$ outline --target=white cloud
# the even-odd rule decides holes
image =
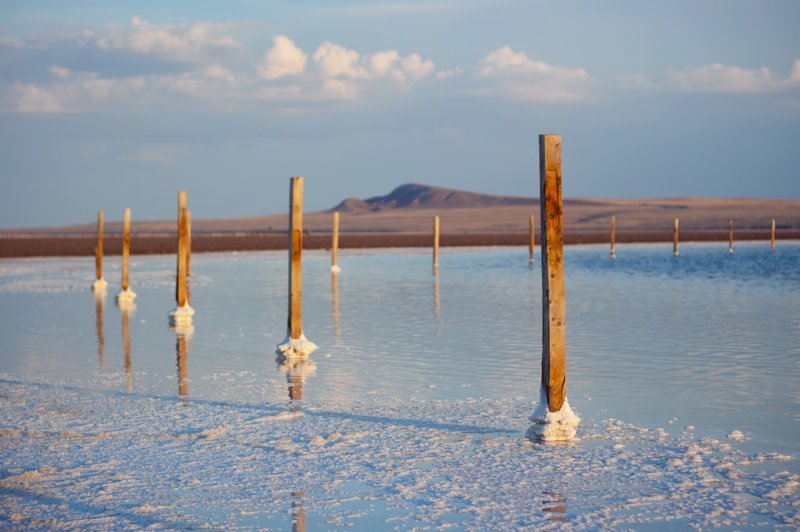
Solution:
[[[703,92],[752,93],[770,91],[780,87],[781,83],[775,79],[769,69],[765,67],[755,70],[749,70],[734,66],[726,66],[719,63],[681,70],[670,75],[667,81],[668,86],[681,90]]]
[[[263,79],[269,80],[278,79],[285,76],[297,75],[304,71],[307,61],[307,55],[290,39],[283,35],[278,35],[273,38],[273,46],[265,55],[261,63],[258,68],[258,75]]]
[[[358,52],[346,48],[340,45],[327,41],[320,45],[312,57],[323,77],[329,78],[336,77],[340,77],[356,78],[365,77],[365,70],[358,64],[360,55]]]
[[[213,64],[202,70],[202,73],[205,77],[222,81],[230,85],[237,85],[237,78],[231,71],[217,64]]]
[[[59,101],[58,95],[47,89],[33,84],[27,84],[16,82],[11,87],[10,101],[7,110],[18,113],[44,114],[45,113],[62,113],[68,111],[63,103]]]
[[[555,66],[543,62],[530,59],[524,52],[516,52],[507,45],[492,52],[481,60],[478,74],[480,78],[494,82],[494,91],[509,99],[523,101],[545,101],[550,102],[575,101],[585,99],[585,89],[592,80],[587,71],[581,68],[571,68]]]

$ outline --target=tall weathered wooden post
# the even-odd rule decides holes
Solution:
[[[676,217],[674,221],[673,234],[673,256],[678,256],[679,252],[678,251],[679,229],[679,218]]]
[[[303,238],[303,177],[296,176],[290,179],[290,193],[289,236],[288,249],[289,253],[288,306],[287,339],[277,347],[278,352],[290,357],[306,356],[319,347],[307,340],[303,333],[302,322],[302,260]]]
[[[341,270],[338,264],[339,231],[340,212],[334,212],[333,215],[332,238],[331,259],[331,272],[335,273],[339,273]]]
[[[186,281],[188,264],[188,221],[187,198],[186,191],[182,190],[178,193],[177,247],[176,286],[176,308],[169,314],[171,321],[175,324],[181,323],[183,324],[190,323],[195,312],[191,306],[189,301]]]
[[[776,221],[773,217],[771,224],[771,251],[773,252],[775,251],[776,237]]]
[[[733,253],[734,252],[733,241],[734,237],[733,232],[733,220],[729,218],[729,253]]]
[[[533,214],[531,214],[529,220],[529,263],[533,263],[535,254],[535,219]]]
[[[440,228],[440,220],[438,215],[435,215],[433,222],[433,267],[435,272],[438,268],[439,262],[439,250]]]
[[[615,236],[616,216],[611,216],[610,239],[610,256],[612,259],[616,259],[615,246]]]
[[[580,420],[572,411],[567,400],[566,391],[565,302],[564,275],[561,148],[561,135],[539,135],[540,174],[540,217],[542,272],[542,340],[541,393],[540,404],[531,419],[534,423],[528,431],[528,436],[547,441],[568,440],[574,438]]]
[[[97,220],[97,242],[95,252],[96,277],[92,287],[93,291],[104,294],[107,287],[107,283],[103,277],[103,267],[102,269],[103,257],[104,229],[104,215],[103,211],[98,211]]]
[[[129,284],[129,266],[130,244],[130,223],[131,213],[130,209],[125,209],[124,213],[123,224],[122,257],[122,274],[121,291],[117,296],[117,302],[126,301],[131,302],[136,299],[137,294],[130,289]]]

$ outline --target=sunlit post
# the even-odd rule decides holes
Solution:
[[[439,261],[439,251],[440,229],[440,219],[438,215],[435,215],[433,222],[433,266],[434,270],[438,269]]]
[[[187,286],[188,252],[188,221],[187,198],[186,191],[182,190],[178,194],[177,248],[176,287],[176,307],[170,314],[170,320],[175,324],[188,324],[192,322],[192,318],[195,313],[189,302]]]
[[[332,240],[331,257],[331,272],[336,273],[340,272],[340,268],[338,265],[339,232],[340,212],[334,212],[333,215]]]
[[[121,286],[122,290],[117,296],[117,301],[133,301],[138,295],[129,288],[129,266],[130,244],[130,225],[131,213],[130,209],[125,209],[124,213],[123,224],[122,257],[122,279]]]
[[[579,421],[570,408],[566,396],[565,308],[562,191],[561,136],[557,135],[539,135],[540,174],[540,218],[542,269],[542,349],[541,396],[539,406],[532,417],[534,424],[529,428],[528,436],[547,441],[568,440],[574,438]]]
[[[95,252],[96,278],[92,286],[93,290],[98,293],[104,293],[107,287],[107,283],[103,277],[103,267],[102,269],[103,257],[104,229],[104,215],[103,211],[98,211],[97,218],[97,242]]]
[[[673,256],[678,256],[679,252],[678,251],[679,229],[679,218],[676,217],[674,221],[673,234]]]
[[[733,253],[734,252],[733,243],[734,236],[733,231],[733,220],[729,218],[729,253]]]
[[[615,247],[615,234],[616,220],[616,216],[611,216],[610,237],[610,256],[612,259],[616,258]]]

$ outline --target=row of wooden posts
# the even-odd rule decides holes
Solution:
[[[561,152],[561,140],[559,135],[540,135],[540,223],[543,300],[542,329],[542,388],[549,412],[559,412],[566,401],[565,318]],[[302,261],[303,239],[303,177],[291,177],[290,184],[289,246],[287,341],[278,348],[287,357],[305,357],[317,347],[305,339],[302,326]],[[173,320],[191,322],[192,311],[190,307],[186,279],[190,274],[191,238],[191,215],[187,208],[186,191],[180,191],[178,203],[178,243],[176,300],[177,308],[170,315]],[[130,209],[125,209],[123,239],[122,292],[117,298],[123,298],[130,290],[128,279],[128,263],[130,239]],[[103,212],[98,214],[96,260],[96,282],[102,281],[103,228]],[[339,212],[334,212],[333,217],[331,269],[334,274],[339,271],[338,260]],[[433,263],[435,272],[439,262],[439,216],[435,216],[433,222]],[[535,219],[531,214],[529,248],[531,262],[534,257]],[[616,216],[611,216],[611,257],[616,256],[615,247]],[[679,221],[676,217],[674,224],[673,254],[678,255]],[[733,220],[730,224],[729,249],[733,252]],[[771,246],[775,250],[775,223],[773,219]]]

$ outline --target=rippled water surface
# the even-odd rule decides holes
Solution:
[[[541,347],[541,275],[539,258],[529,266],[526,248],[443,249],[438,275],[433,274],[428,252],[408,250],[343,251],[339,276],[331,276],[327,254],[308,251],[304,257],[304,328],[306,336],[321,347],[306,362],[290,369],[276,360],[275,347],[286,336],[286,252],[194,255],[190,302],[197,312],[190,336],[169,328],[167,314],[174,306],[174,257],[134,257],[130,284],[139,296],[134,311],[122,311],[113,303],[119,280],[118,258],[106,258],[109,297],[97,303],[89,289],[93,274],[93,259],[0,260],[0,371],[10,380],[55,382],[95,391],[109,390],[246,404],[284,404],[293,398],[306,404],[343,409],[355,402],[437,401],[456,402],[471,399],[537,401]],[[765,243],[740,243],[731,255],[724,244],[684,245],[676,258],[668,245],[619,245],[617,260],[610,261],[606,247],[568,247],[566,253],[568,397],[586,423],[614,419],[653,429],[682,430],[690,425],[698,436],[722,439],[734,429],[744,433],[743,450],[797,454],[800,448],[800,243],[780,243],[774,254]],[[797,460],[780,467],[798,473]]]

